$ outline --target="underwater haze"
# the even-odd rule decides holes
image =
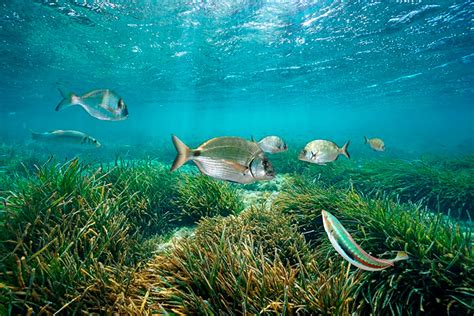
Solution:
[[[388,0],[369,1],[281,0],[0,0],[0,315],[394,315],[474,315],[474,1]]]
[[[165,139],[167,147],[173,148],[169,137],[172,132],[196,146],[212,136],[232,135],[250,138],[276,134],[288,139],[304,142],[317,138],[332,139],[339,144],[351,139],[354,145],[363,144],[363,135],[381,137],[387,142],[387,150],[395,148],[417,153],[436,152],[454,154],[473,151],[474,49],[473,22],[474,7],[471,1],[111,1],[11,1],[0,4],[1,51],[0,56],[1,121],[0,136],[3,142],[24,142],[30,138],[29,130],[79,129],[100,139],[105,144],[138,144]],[[55,113],[54,109],[61,99],[58,87],[81,95],[95,89],[111,88],[124,98],[129,108],[129,120],[117,123],[101,122],[89,116],[78,107]]]

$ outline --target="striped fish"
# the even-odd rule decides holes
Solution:
[[[351,264],[361,269],[369,271],[378,271],[393,266],[395,261],[404,260],[408,259],[408,255],[402,251],[398,251],[396,258],[389,260],[375,258],[362,249],[353,239],[336,217],[326,211],[322,210],[323,225],[331,243],[338,253]]]
[[[177,137],[173,134],[172,141],[177,151],[177,155],[171,168],[171,172],[175,170],[191,159],[194,162],[202,173],[214,178],[244,184],[251,183],[261,180],[269,180],[273,179],[275,175],[272,165],[260,147],[255,142],[251,142],[239,137],[218,137],[207,141],[195,149],[191,149],[186,145]]]

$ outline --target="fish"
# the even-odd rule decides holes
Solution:
[[[82,132],[73,130],[53,130],[55,131],[39,133],[31,131],[32,137],[35,140],[39,141],[55,143],[69,145],[79,145],[82,147],[94,147],[98,148],[101,147],[101,143],[96,139]]]
[[[334,142],[325,140],[315,140],[308,143],[300,153],[299,160],[306,161],[311,163],[315,163],[320,165],[324,165],[328,162],[331,162],[336,160],[340,154],[345,156],[350,160],[350,156],[347,150],[350,142],[348,140],[341,149]]]
[[[277,153],[286,151],[288,149],[287,145],[283,140],[283,139],[277,136],[267,136],[262,139],[257,143],[262,150],[267,153]]]
[[[370,271],[379,271],[394,266],[394,262],[409,259],[408,254],[403,251],[398,251],[397,256],[393,259],[388,260],[386,259],[380,259],[372,256],[365,251],[357,244],[335,216],[324,210],[322,210],[323,225],[326,232],[332,245],[339,254],[346,260],[353,265],[363,270]]]
[[[57,106],[55,110],[58,111],[71,106],[78,105],[82,107],[88,114],[100,120],[115,121],[125,120],[128,116],[128,110],[127,106],[121,97],[109,89],[103,89],[101,90],[94,90],[87,93],[82,96],[79,96],[74,93],[65,93],[61,90],[59,90],[63,98]]]
[[[177,169],[190,160],[194,162],[200,171],[204,174],[217,179],[244,184],[251,183],[261,180],[270,180],[274,178],[275,174],[271,163],[265,155],[261,148],[254,142],[249,141],[239,137],[219,137],[211,139],[207,141],[195,149],[191,149],[186,145],[176,136],[172,134],[172,141],[177,151],[177,155],[170,170],[171,172]]]
[[[365,143],[365,144],[369,144],[372,149],[376,151],[385,151],[385,145],[383,140],[379,138],[372,138],[370,139],[365,136],[364,135]]]

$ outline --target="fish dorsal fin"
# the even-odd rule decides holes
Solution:
[[[235,170],[244,174],[249,168],[246,166],[240,164],[234,161],[227,160],[223,160],[223,162],[224,162],[229,165],[229,166]]]

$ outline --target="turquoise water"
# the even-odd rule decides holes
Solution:
[[[385,1],[113,0],[0,0],[0,315],[65,314],[175,315],[267,314],[296,315],[472,315],[474,310],[473,247],[474,187],[474,1],[389,0]],[[238,136],[248,140],[276,134],[286,141],[289,151],[267,155],[275,171],[262,174],[270,165],[254,143],[243,142],[252,158],[230,157],[218,150],[193,152],[200,168],[221,181],[200,175],[195,162],[169,172],[177,153],[170,137],[174,134],[193,149],[213,137]],[[55,111],[64,93],[84,94],[97,89],[111,89],[122,97],[128,108],[128,118],[118,121],[97,120],[78,105]],[[341,146],[350,140],[348,156],[320,166],[297,159],[305,144],[316,139],[330,140]],[[47,130],[77,130],[92,136],[79,146],[41,142]],[[371,266],[367,258],[393,259],[400,250],[409,256],[382,271],[360,271]],[[386,149],[382,152],[373,151],[364,141],[364,136],[382,138]],[[324,209],[339,222],[320,219]],[[357,252],[355,242],[368,253]],[[339,152],[332,146],[331,158]]]
[[[474,42],[472,18],[474,9],[472,1],[130,1],[10,1],[0,4],[0,91],[0,143],[29,143],[29,130],[44,131],[59,129],[81,130],[97,138],[105,145],[149,145],[174,151],[169,137],[172,132],[194,147],[210,137],[229,135],[260,138],[269,134],[279,135],[288,140],[304,143],[316,138],[330,139],[341,145],[351,138],[353,151],[363,147],[363,136],[381,137],[386,141],[387,152],[459,154],[473,152]],[[105,122],[94,119],[79,107],[53,111],[61,99],[58,87],[81,94],[95,89],[110,88],[122,96],[128,105],[130,114],[127,120],[119,122]]]

